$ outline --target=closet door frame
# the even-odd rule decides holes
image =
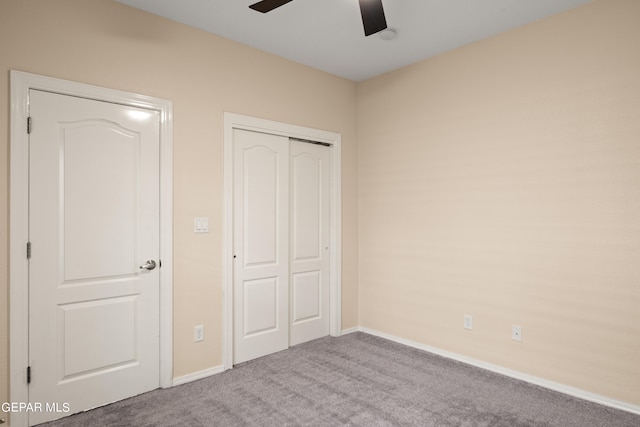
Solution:
[[[240,129],[313,141],[329,144],[331,152],[330,183],[330,282],[329,286],[330,292],[330,335],[336,337],[342,334],[341,315],[341,135],[337,133],[231,113],[224,112],[224,212],[222,261],[223,275],[223,344],[222,348],[223,370],[233,368],[233,203],[233,129]]]

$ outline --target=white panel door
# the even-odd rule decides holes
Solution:
[[[234,129],[233,139],[234,261],[234,336],[233,363],[238,363],[283,350],[293,345],[329,335],[329,271],[330,165],[330,149],[325,146],[292,140],[286,137],[244,130]]]
[[[289,290],[289,211],[288,207],[289,191],[289,153],[288,138],[249,131],[234,129],[234,136],[234,285],[234,364],[283,350],[288,348]]]
[[[329,190],[330,158],[329,147],[292,140],[290,145],[291,155],[291,195],[290,199],[291,211],[291,260],[290,264],[291,278],[291,305],[290,346],[329,335],[329,236],[330,194]]]
[[[68,404],[69,411],[37,411],[29,414],[29,424],[35,424],[149,391],[159,386],[159,271],[146,261],[159,262],[159,112],[69,96],[30,90],[30,113],[33,123],[30,139],[30,240],[32,247],[29,269],[29,361],[32,377],[29,387],[29,398],[32,403],[49,403]]]

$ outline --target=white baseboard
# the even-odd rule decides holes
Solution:
[[[356,327],[343,332],[343,334],[359,331],[379,337],[457,361],[530,383],[575,397],[614,408],[640,415],[640,406],[635,405],[583,390],[516,371],[451,352],[419,343],[374,330],[363,327]]]
[[[357,332],[361,332],[387,339],[398,343],[483,369],[559,392],[578,398],[640,415],[640,406],[635,405],[583,390],[537,377],[465,356],[385,333],[364,327],[353,327],[342,331],[341,336]],[[174,378],[172,384],[174,386],[209,377],[223,372],[225,368],[221,365],[215,367]]]
[[[172,386],[175,386],[188,383],[197,380],[221,373],[225,370],[222,365],[215,367],[199,371],[182,376],[174,378],[172,382]]]
[[[195,372],[182,376],[174,378],[172,382],[171,386],[175,386],[188,383],[194,381],[201,379],[224,372],[224,366],[220,365],[215,367]],[[361,331],[361,328],[355,327],[341,331],[341,335],[343,335],[356,332]]]
[[[356,332],[362,331],[363,330],[359,327],[355,327],[343,330],[342,329],[341,335],[345,335]]]

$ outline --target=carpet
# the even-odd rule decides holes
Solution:
[[[402,426],[542,426],[577,427],[603,426],[611,427],[640,427],[640,416],[576,398],[363,333],[354,333],[337,338],[327,337],[293,347],[288,350],[237,365],[234,369],[205,379],[167,389],[157,390],[43,425],[52,427],[99,426]]]

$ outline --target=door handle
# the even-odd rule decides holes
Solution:
[[[139,268],[141,269],[152,270],[156,268],[156,262],[153,260],[147,260],[143,266],[142,264]]]

